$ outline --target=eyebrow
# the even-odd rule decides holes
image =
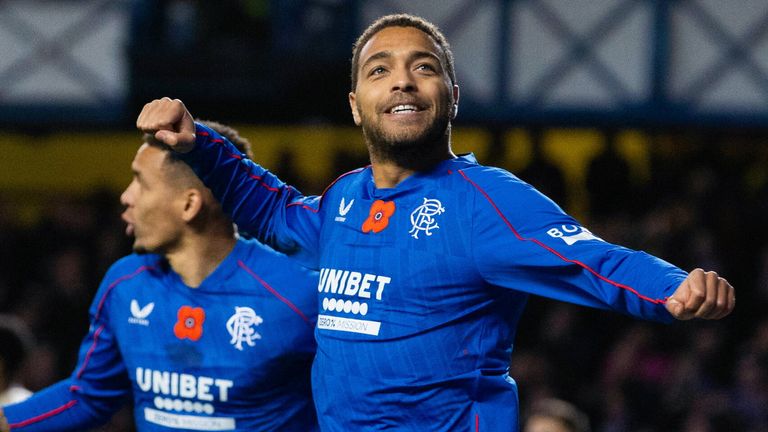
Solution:
[[[368,64],[375,61],[392,57],[394,53],[391,51],[380,51],[367,58],[365,62],[361,66],[361,70],[365,69]],[[428,51],[416,51],[409,54],[409,60],[413,60],[427,57],[428,58],[432,58],[436,60],[442,66],[443,64],[439,56],[432,52]]]

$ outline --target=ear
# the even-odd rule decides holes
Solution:
[[[198,189],[194,188],[190,188],[183,191],[184,205],[182,216],[183,220],[188,223],[200,214],[203,206],[203,199],[202,192]]]
[[[350,92],[348,95],[349,102],[354,122],[357,126],[360,126],[361,122],[360,115],[356,102],[356,95],[354,92]]]
[[[451,115],[451,120],[455,119],[458,113],[458,106],[460,93],[458,85],[453,85],[452,91],[453,95],[453,103]]]

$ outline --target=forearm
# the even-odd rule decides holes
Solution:
[[[296,240],[286,225],[287,213],[289,204],[301,202],[304,198],[298,191],[282,182],[279,178],[264,168],[245,157],[228,141],[212,130],[200,124],[196,124],[196,143],[193,150],[178,157],[187,162],[220,202],[225,212],[230,215],[239,228],[280,250],[290,252],[298,246]]]
[[[107,404],[103,402],[97,402],[82,394],[79,389],[69,380],[65,380],[51,386],[35,394],[25,401],[4,407],[4,410],[12,431],[35,432],[82,431],[102,424],[109,420],[111,414],[119,408],[119,404]]]

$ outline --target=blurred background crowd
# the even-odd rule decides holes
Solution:
[[[600,238],[659,256],[687,270],[697,267],[716,270],[737,288],[737,310],[722,322],[642,323],[618,315],[532,297],[518,333],[510,366],[519,387],[523,416],[538,401],[555,397],[572,403],[588,415],[594,432],[636,431],[768,431],[768,170],[768,5],[746,1],[736,8],[707,0],[670,2],[606,0],[589,2],[520,1],[378,2],[330,0],[254,1],[9,1],[0,3],[0,50],[18,61],[0,60],[0,172],[0,224],[0,325],[25,328],[26,357],[0,333],[0,389],[13,382],[34,392],[70,374],[88,325],[88,306],[108,266],[131,250],[120,216],[119,194],[130,178],[129,163],[140,137],[130,127],[143,102],[166,95],[182,98],[195,114],[235,125],[253,143],[255,158],[307,193],[318,194],[337,174],[367,163],[358,132],[351,127],[346,103],[350,43],[370,17],[399,10],[419,13],[443,26],[456,51],[460,85],[467,78],[454,140],[458,151],[475,151],[481,163],[505,167],[555,200]],[[83,54],[65,49],[79,40],[60,21],[67,6],[82,25],[94,16],[113,16],[125,68],[115,75],[90,76],[91,90],[79,95],[76,83],[67,90],[22,85],[34,68],[90,79],[77,65]],[[600,50],[614,32],[611,22],[631,21],[632,8],[645,10],[650,36],[639,23],[627,31],[629,40],[648,35],[648,65],[634,85],[627,66],[611,62],[616,49]],[[553,43],[564,57],[532,71],[521,67],[526,51],[519,42],[537,40],[528,21],[544,23],[538,31],[569,36]],[[482,74],[496,85],[499,70],[514,75],[512,88],[497,100],[496,86],[484,91]],[[133,425],[128,407],[100,431],[131,431]],[[515,52],[484,54],[488,40],[520,48]],[[672,55],[692,48],[709,63],[696,66],[691,54]],[[514,32],[493,19],[498,11],[509,15]],[[752,78],[740,81],[715,78],[740,71]],[[685,37],[691,23],[710,38]],[[59,60],[34,59],[43,46]],[[71,40],[53,44],[56,25]],[[73,135],[92,143],[60,142],[59,137]],[[16,161],[45,160],[45,166],[26,167]],[[625,56],[632,43],[616,36]],[[24,46],[34,27],[43,35]],[[579,68],[595,73],[591,82],[578,74]],[[126,87],[118,89],[106,82],[111,76]],[[608,99],[585,99],[581,91]],[[693,75],[687,85],[674,77]],[[14,181],[28,174],[35,182]],[[71,171],[61,175],[59,163]]]

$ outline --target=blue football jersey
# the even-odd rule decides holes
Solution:
[[[256,164],[242,157],[229,143],[209,129],[197,125],[197,147],[184,157],[238,223],[257,237],[319,269],[317,338],[318,350],[313,367],[313,388],[321,429],[329,431],[369,430],[430,431],[511,431],[517,427],[517,392],[514,380],[506,374],[516,327],[529,294],[533,294],[592,307],[614,310],[644,319],[671,321],[663,304],[687,275],[682,270],[652,256],[603,241],[530,186],[502,169],[480,166],[471,154],[444,161],[427,172],[417,172],[393,188],[376,189],[370,166],[342,175],[319,197],[305,197]]]
[[[253,240],[239,239],[233,250],[215,270],[196,288],[187,287],[162,257],[155,255],[129,255],[112,266],[103,280],[90,309],[91,321],[90,329],[81,346],[77,367],[70,378],[38,393],[26,401],[4,408],[13,431],[80,431],[105,422],[131,396],[137,428],[141,431],[311,431],[317,429],[316,414],[311,396],[310,369],[316,346],[313,333],[316,321],[317,300],[315,294],[317,273]]]

